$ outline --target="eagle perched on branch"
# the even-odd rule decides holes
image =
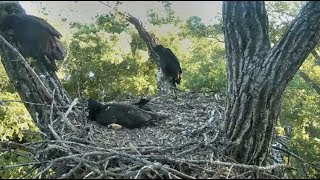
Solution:
[[[14,14],[3,17],[0,21],[0,31],[11,31],[11,35],[14,42],[17,43],[19,51],[25,58],[31,57],[35,59],[43,62],[47,67],[49,71],[58,71],[57,67],[54,60],[63,60],[65,56],[65,50],[62,44],[59,40],[62,35],[53,27],[47,22],[43,19],[35,16],[23,14]]]
[[[153,47],[154,51],[159,54],[160,60],[160,65],[161,69],[166,76],[171,77],[171,83],[175,88],[176,86],[176,84],[180,84],[181,78],[181,74],[182,72],[179,61],[175,55],[171,50],[170,48],[166,48],[162,45],[155,45],[157,46]]]

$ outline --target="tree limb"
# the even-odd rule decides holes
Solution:
[[[310,84],[312,88],[316,91],[316,93],[320,95],[320,87],[311,79],[310,78],[308,75],[300,70],[299,69],[298,73],[306,82]]]

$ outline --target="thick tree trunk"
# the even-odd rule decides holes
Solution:
[[[61,109],[61,107],[66,107],[70,104],[70,100],[55,73],[49,71],[42,61],[37,59],[32,68],[29,65],[25,60],[11,44],[17,47],[15,43],[10,40],[8,35],[2,33],[3,37],[0,37],[0,42],[1,61],[11,82],[20,96],[20,97],[25,103],[25,105],[31,116],[40,129],[43,135],[46,135],[48,139],[52,139],[54,137],[47,126],[60,115],[58,113]],[[0,11],[2,16],[18,12],[19,13],[23,13],[25,12],[19,3],[10,3],[8,2],[0,4]]]
[[[235,2],[228,1],[223,3],[223,20],[225,44],[227,61],[228,95],[223,128],[227,137],[232,142],[226,152],[240,162],[249,164],[264,165],[267,155],[268,157],[272,138],[274,125],[280,111],[281,97],[287,85],[299,68],[307,56],[314,48],[320,37],[320,3],[316,2],[310,2],[303,8],[298,16],[292,23],[280,41],[271,49],[268,33],[268,20],[265,8],[265,4],[261,1],[257,2],[253,1]]]

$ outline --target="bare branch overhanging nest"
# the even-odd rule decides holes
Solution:
[[[147,31],[141,21],[130,14],[126,12],[122,12],[117,9],[118,4],[114,7],[102,1],[100,1],[98,2],[104,5],[108,8],[113,9],[115,12],[120,14],[121,15],[129,22],[133,25],[134,25],[138,32],[140,36],[144,41],[146,44],[148,48],[148,52],[150,52],[150,56],[153,61],[159,66],[159,58],[157,54],[152,48],[158,44],[156,41],[155,37]]]
[[[168,94],[175,96],[175,91],[171,85],[169,78],[164,75],[160,69],[160,59],[159,55],[155,52],[154,47],[159,44],[153,34],[147,31],[143,23],[137,18],[133,16],[129,13],[127,12],[123,12],[118,9],[118,5],[122,4],[118,0],[116,4],[113,8],[108,2],[98,1],[102,4],[108,8],[113,10],[116,14],[120,14],[123,17],[130,23],[134,26],[136,30],[137,30],[140,37],[146,44],[150,57],[151,61],[152,61],[157,65],[158,69],[157,75],[158,91],[159,93]]]

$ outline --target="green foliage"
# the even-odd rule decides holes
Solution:
[[[148,51],[148,49],[145,43],[141,38],[139,34],[136,32],[134,32],[129,34],[131,34],[131,39],[132,39],[130,43],[131,50],[133,54],[135,54],[137,50],[141,49],[140,50]]]
[[[206,38],[219,37],[222,39],[221,34],[222,36],[222,25],[221,23],[210,25],[205,25],[205,24],[201,22],[201,18],[197,16],[193,16],[189,18],[188,18],[185,25],[181,27],[182,31],[178,36],[185,37]]]
[[[23,132],[28,130],[29,131],[37,131],[37,129],[30,116],[28,112],[22,103],[16,102],[6,102],[6,100],[12,101],[13,100],[19,100],[19,96],[15,93],[14,94],[7,92],[3,92],[5,93],[0,93],[0,127],[0,135],[1,141],[4,141],[16,138],[17,136],[19,141],[22,140],[23,136],[24,136]]]
[[[0,85],[0,140],[5,141],[13,139],[22,140],[22,138],[26,138],[30,140],[30,137],[25,137],[24,131],[38,131],[30,116],[23,103],[19,102],[11,102],[14,101],[19,101],[20,99],[17,93],[14,92],[14,89],[10,82],[8,77],[3,66],[1,62],[0,67],[0,76],[1,80]]]
[[[291,113],[286,117],[290,117],[290,122],[292,126],[291,138],[293,142],[291,148],[295,150],[295,152],[305,159],[308,163],[307,169],[308,173],[311,177],[320,172],[319,165],[320,161],[318,157],[320,157],[320,110],[320,94],[317,94],[310,84],[304,81],[300,77],[300,83],[293,83],[292,87],[289,86],[288,91],[288,95],[294,95],[295,98],[291,99],[287,99],[291,104],[286,107],[290,107],[283,113]],[[301,71],[305,72],[314,83],[320,85],[320,66],[315,64],[314,58],[308,58],[307,60],[300,69]],[[300,162],[294,161],[298,164]]]
[[[268,1],[266,4],[268,16],[269,16],[269,28],[270,40],[273,44],[277,42],[288,27],[292,20],[298,15],[299,11],[303,5],[306,3],[297,1],[293,2],[279,1]]]
[[[0,85],[0,92],[4,91],[13,92],[14,92],[14,89],[10,82],[8,77],[2,64],[1,62],[0,65],[0,80],[1,78]]]
[[[17,93],[15,93],[14,89],[10,82],[8,77],[1,63],[0,64],[0,123],[0,141],[7,141],[9,140],[17,142],[21,141],[28,142],[34,141],[37,137],[36,138],[37,133],[34,133],[38,130],[31,118],[23,103],[19,102],[11,102],[14,101],[19,101],[20,99]],[[4,149],[0,148],[0,165],[9,165],[22,164],[31,161],[27,156],[26,152],[15,150],[8,151],[8,149]],[[32,178],[32,174],[27,174],[27,167],[15,167],[17,168],[4,169],[0,169],[0,178],[5,179],[20,178],[25,175],[31,175],[26,177]]]
[[[28,157],[28,153],[24,152],[25,151],[20,151],[17,149],[9,151],[6,150],[8,149],[0,149],[0,162],[1,166],[7,166],[19,164],[23,164],[31,161],[33,160]],[[0,178],[3,179],[19,179],[23,177],[26,178],[32,178],[35,174],[36,172],[31,173],[27,170],[33,167],[29,166],[19,166],[21,167],[1,168],[0,171]]]
[[[147,46],[135,29],[130,29],[126,23],[116,15],[110,14],[98,16],[95,24],[70,23],[75,31],[69,45],[68,58],[66,61],[63,82],[68,92],[73,96],[85,96],[98,99],[102,101],[110,100],[128,94],[137,95],[148,89],[147,93],[155,93],[156,87],[156,71],[155,66],[149,59]],[[220,25],[210,26],[203,26],[199,17],[194,17],[190,20],[184,23],[176,17],[170,2],[162,2],[164,6],[166,17],[161,18],[155,11],[150,10],[148,16],[151,23],[157,26],[172,23],[183,29],[177,32],[170,31],[162,36],[158,36],[160,43],[172,49],[180,60],[183,71],[182,78],[182,82],[179,88],[183,90],[211,91],[222,92],[225,90],[226,79],[225,74],[224,53],[222,46],[216,40],[208,38],[211,31],[216,32]],[[130,51],[125,52],[121,37],[125,34],[128,38]],[[187,51],[181,52],[181,46],[185,46],[182,41],[189,41],[192,45]],[[194,29],[188,30],[190,27],[195,25],[193,21],[198,24]],[[179,36],[183,30],[184,36]]]
[[[110,14],[96,16],[97,20],[96,21],[97,26],[98,26],[103,30],[110,33],[117,33],[119,34],[125,30],[129,25],[129,24],[121,15],[113,13],[108,13]]]
[[[117,46],[119,46],[120,35],[126,32],[117,31],[121,29],[124,30],[124,28],[115,26],[122,24],[118,21],[111,26],[104,25],[109,23],[110,19],[103,23],[100,16],[96,24],[86,25],[87,24],[74,23],[74,27],[76,30],[69,46],[69,54],[66,65],[65,77],[63,81],[66,88],[71,95],[75,96],[79,95],[94,98],[103,101],[111,100],[117,97],[127,94],[137,95],[147,89],[148,89],[147,93],[155,93],[155,78],[151,74],[155,73],[155,66],[143,56],[142,45],[140,41],[137,41],[138,37],[134,38],[135,41],[130,45],[136,47],[132,53],[125,53]],[[113,34],[116,32],[120,34]],[[112,30],[105,28],[111,28]],[[133,43],[138,42],[138,44]]]
[[[181,23],[181,19],[175,15],[175,13],[173,9],[172,8],[172,3],[168,1],[161,1],[162,5],[163,4],[165,15],[166,13],[165,17],[160,17],[160,15],[153,9],[148,10],[147,12],[148,20],[151,24],[156,25],[171,24],[177,25],[177,24]]]
[[[309,177],[314,177],[317,170],[319,174],[319,166],[315,164],[319,163],[320,150],[320,115],[319,111],[320,107],[320,95],[315,93],[315,91],[300,77],[296,75],[287,88],[283,97],[282,110],[280,118],[280,123],[282,127],[289,127],[290,131],[286,132],[286,134],[290,139],[288,145],[290,150],[301,157],[306,160],[307,164],[306,169]],[[302,171],[301,162],[296,159],[292,158],[291,164],[297,167],[299,171],[293,171],[292,176],[300,179],[303,173],[298,173]],[[314,168],[318,166],[318,169]]]
[[[29,142],[34,141],[39,138],[35,132],[38,131],[30,116],[28,112],[22,103],[18,102],[5,102],[8,101],[18,101],[20,98],[16,93],[2,92],[0,94],[0,135],[1,141],[7,141],[9,140],[17,142],[23,141],[24,142]],[[31,161],[26,152],[17,149],[8,151],[8,149],[0,149],[0,165],[9,165],[22,164]],[[0,169],[0,178],[20,178],[25,175],[30,178],[30,174],[26,172],[29,167],[20,167],[22,166],[8,169]]]
[[[212,91],[218,93],[224,93],[226,89],[226,78],[225,67],[224,50],[221,44],[215,43],[215,40],[211,40],[203,39],[204,40],[199,40],[190,48],[190,52],[191,56],[188,63],[185,63],[184,79],[184,83],[185,88],[189,90],[200,91]]]

